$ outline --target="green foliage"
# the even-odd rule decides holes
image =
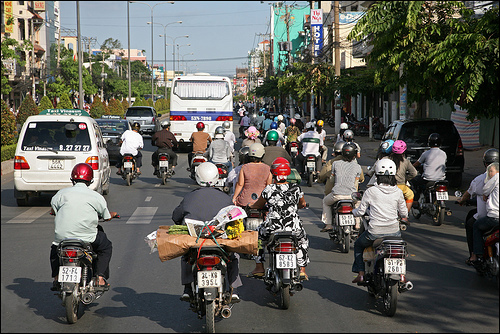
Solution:
[[[111,99],[109,103],[109,114],[112,115],[116,115],[123,116],[124,112],[123,106],[122,105],[119,101],[115,99]]]
[[[158,99],[155,104],[155,109],[156,109],[158,113],[164,114],[169,112],[169,104],[167,99],[163,98],[162,99]]]
[[[17,131],[16,130],[16,118],[12,112],[10,111],[9,107],[5,101],[1,99],[1,138],[2,154],[3,152],[3,146],[13,144],[16,142]]]
[[[129,104],[126,98],[124,98],[121,102],[122,106],[124,111],[128,109],[127,108],[129,107]]]
[[[70,88],[64,82],[60,77],[59,77],[54,80],[56,81],[49,82],[47,85],[47,95],[52,101],[55,98],[62,96],[63,93],[66,93],[70,91]]]
[[[14,158],[17,144],[10,144],[12,145],[2,146],[1,149],[1,162],[6,161]]]
[[[69,97],[68,93],[64,92],[63,92],[60,97],[60,99],[58,103],[57,104],[57,109],[73,109],[73,106]]]
[[[48,96],[43,96],[41,100],[40,101],[38,108],[39,108],[39,111],[42,111],[46,109],[50,109],[54,108],[52,103]]]
[[[30,94],[28,94],[22,102],[19,108],[19,111],[16,120],[18,124],[23,125],[27,118],[32,115],[36,115],[40,113],[39,112],[38,108],[35,103]]]
[[[102,102],[98,96],[97,95],[94,99],[92,104],[90,108],[90,113],[91,117],[95,118],[99,118],[103,115],[104,115],[106,110],[105,107]]]
[[[24,51],[32,49],[32,45],[30,41],[24,40],[21,46],[15,39],[9,38],[5,38],[2,34],[1,43],[1,94],[7,95],[11,92],[12,88],[9,84],[7,69],[4,65],[7,60],[15,60],[19,66],[25,66],[26,61],[22,60],[19,55]]]

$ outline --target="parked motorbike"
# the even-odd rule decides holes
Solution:
[[[123,171],[122,178],[127,181],[127,186],[131,185],[133,180],[137,178],[136,160],[132,154],[125,154],[123,157],[122,161]]]
[[[352,199],[344,199],[338,201],[331,206],[332,216],[333,230],[328,232],[329,236],[335,244],[339,244],[341,248],[342,253],[348,253],[350,248],[350,242],[352,238],[353,242],[357,238],[359,230],[355,229],[355,219],[352,211],[354,207],[354,203]]]
[[[228,168],[225,164],[221,163],[215,163],[216,166],[218,170],[219,176],[218,182],[217,183],[215,187],[223,191],[228,195],[231,188],[230,187],[225,185],[229,173]]]
[[[311,187],[313,183],[317,179],[316,162],[317,157],[312,154],[310,154],[305,157],[304,164],[304,177],[307,181],[307,186]]]
[[[201,164],[208,161],[208,159],[204,156],[204,152],[196,152],[193,156],[191,162],[190,175],[191,179],[196,180],[195,174],[196,172],[196,168]]]
[[[164,185],[167,183],[167,179],[172,177],[172,171],[169,165],[169,154],[165,152],[163,153],[158,153],[158,166],[154,166],[158,171],[159,172],[155,175],[162,180],[162,185]]]
[[[441,181],[433,181],[427,183],[425,189],[421,194],[419,200],[418,198],[419,208],[412,206],[411,211],[412,215],[417,219],[421,218],[422,213],[432,217],[432,224],[439,227],[444,221],[446,215],[450,216],[453,212],[446,206],[446,202],[448,199],[448,180],[443,180]]]
[[[73,324],[77,322],[80,309],[80,303],[84,305],[89,305],[97,299],[101,297],[108,287],[103,287],[98,285],[98,277],[94,267],[97,254],[93,251],[91,243],[79,239],[67,238],[60,242],[57,249],[60,264],[58,278],[60,285],[59,289],[56,294],[62,301],[62,305],[65,307],[67,323]]]

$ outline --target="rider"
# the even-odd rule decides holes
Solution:
[[[238,180],[239,173],[243,165],[247,163],[248,159],[249,148],[248,146],[246,147],[242,147],[239,151],[239,165],[232,169],[228,174],[228,176],[226,180],[225,186],[230,186],[232,183],[231,191],[231,195],[233,195],[235,190],[236,184]]]
[[[217,163],[221,163],[227,166],[229,172],[233,167],[231,159],[232,157],[232,153],[230,145],[227,141],[224,140],[224,129],[222,126],[218,126],[215,130],[214,139],[211,143],[207,151],[208,159],[210,162]]]
[[[250,126],[250,120],[248,111],[245,111],[243,116],[240,121],[240,129],[239,127],[240,138],[243,138],[243,134],[246,129]]]
[[[326,132],[323,127],[324,125],[324,121],[322,120],[318,120],[316,124],[316,130],[320,135],[323,141],[323,143],[325,143],[326,139]],[[322,163],[326,163],[328,152],[328,148],[324,144],[321,146],[322,156]]]
[[[371,167],[367,173],[367,175],[371,177],[368,183],[367,182],[367,187],[370,187],[374,185],[376,181],[375,168],[378,161],[385,158],[389,158],[389,156],[392,152],[392,147],[394,143],[394,140],[390,139],[383,141],[380,145],[377,153],[376,160],[372,167]]]
[[[344,131],[348,129],[348,124],[346,123],[341,123],[340,126],[340,130],[338,135],[337,133],[337,137],[336,142],[343,141],[344,141],[343,137]]]
[[[402,191],[397,187],[396,174],[396,164],[390,159],[383,159],[376,165],[375,173],[377,180],[374,186],[369,188],[365,191],[358,208],[353,210],[354,216],[359,217],[364,215],[368,208],[370,219],[365,231],[359,235],[354,244],[354,262],[352,268],[352,272],[358,273],[357,277],[351,283],[361,283],[364,281],[365,265],[363,261],[363,250],[373,244],[374,240],[387,236],[401,236],[398,217],[402,217],[402,220],[407,221],[408,213]]]
[[[228,121],[224,121],[222,126],[223,126],[225,132],[224,133],[224,140],[228,142],[230,144],[232,155],[231,162],[232,160],[233,165],[235,164],[234,157],[234,145],[237,141],[235,134],[230,130],[230,122]]]
[[[286,148],[289,153],[290,153],[290,143],[293,142],[297,142],[297,138],[301,135],[301,131],[300,130],[296,125],[296,121],[295,117],[290,119],[290,124],[285,130],[284,135],[286,139]]]
[[[196,125],[197,131],[191,134],[190,140],[193,144],[192,152],[188,153],[188,166],[189,164],[188,172],[191,168],[191,161],[195,153],[200,153],[204,154],[208,146],[208,142],[209,143],[213,142],[211,136],[207,133],[203,131],[205,127],[204,122],[198,122]]]
[[[307,132],[302,134],[298,137],[298,141],[302,143],[302,151],[298,154],[297,158],[298,162],[298,166],[302,175],[304,172],[304,163],[307,155],[314,155],[316,158],[316,171],[319,173],[322,165],[320,157],[321,157],[320,148],[323,144],[323,141],[319,133],[314,130],[314,123],[310,122],[306,124]]]
[[[172,175],[175,175],[175,167],[177,164],[177,154],[173,150],[174,147],[177,147],[178,143],[174,135],[170,130],[171,123],[168,119],[161,121],[162,130],[158,131],[153,134],[151,138],[151,142],[153,146],[157,146],[158,148],[152,155],[152,164],[154,168],[153,176],[158,174],[158,153],[168,153],[171,163],[169,166],[171,170]]]
[[[351,199],[351,193],[358,191],[358,184],[362,171],[361,167],[355,158],[356,154],[356,147],[351,143],[345,143],[342,148],[342,153],[343,159],[341,159],[332,163],[332,176],[334,179],[334,185],[331,192],[323,198],[323,207],[322,220],[325,225],[323,229],[319,232],[328,232],[334,229],[332,222],[333,219],[331,206],[341,199]]]
[[[116,167],[118,168],[117,175],[124,175],[121,169],[123,157],[126,154],[132,154],[136,161],[137,174],[140,175],[141,173],[140,168],[142,165],[142,153],[138,150],[140,150],[144,147],[143,138],[141,134],[139,133],[140,129],[140,125],[138,122],[134,122],[132,126],[132,130],[127,130],[122,134],[120,142],[121,146],[120,150],[120,154],[121,158],[117,161]]]
[[[172,219],[176,225],[180,225],[184,223],[184,218],[187,218],[202,221],[209,221],[213,219],[222,208],[232,205],[231,197],[222,191],[214,187],[219,177],[217,166],[210,162],[204,162],[197,167],[196,172],[196,182],[203,186],[196,189],[187,194],[180,203],[174,210],[172,214]],[[239,274],[239,254],[231,252],[229,253],[228,272],[227,277],[232,288],[232,301],[240,300],[236,290],[242,283]],[[180,299],[184,301],[190,301],[193,296],[193,291],[191,285],[193,278],[192,268],[187,261],[187,256],[181,257],[181,282],[184,286],[184,292]]]
[[[300,268],[300,278],[308,280],[305,268],[309,262],[308,252],[309,244],[308,238],[297,211],[298,209],[306,207],[306,202],[302,191],[299,185],[295,184],[289,184],[286,179],[291,172],[290,164],[282,158],[278,158],[272,163],[271,172],[273,176],[273,182],[265,187],[257,201],[250,206],[250,208],[263,208],[266,202],[269,208],[268,213],[264,221],[259,227],[258,231],[260,240],[264,243],[268,240],[271,234],[276,231],[291,231],[297,235],[298,243],[297,263]],[[259,250],[259,254],[256,260],[256,267],[249,275],[253,277],[258,276],[263,276],[264,272],[264,267],[262,261],[264,261],[264,248],[262,245]]]
[[[352,130],[348,129],[346,130],[345,130],[342,136],[344,141],[347,143],[348,142],[353,143],[356,145],[357,149],[357,158],[360,158],[361,154],[361,149],[359,145],[359,144],[354,141],[354,133]]]
[[[278,132],[279,136],[279,140],[276,145],[277,146],[282,147],[285,139],[282,132],[280,131],[278,123],[279,122],[273,121],[270,126],[270,129],[265,133],[264,138],[263,145],[266,146],[268,145],[266,141],[267,136],[270,130],[275,130]]]
[[[270,130],[267,134],[266,141],[268,145],[265,148],[265,154],[262,161],[271,167],[271,166],[276,158],[281,157],[285,158],[291,164],[292,159],[286,150],[282,147],[276,146],[276,145],[279,140],[279,134],[277,130]]]
[[[99,193],[88,188],[93,181],[93,170],[91,166],[85,163],[79,163],[73,167],[70,178],[74,186],[64,188],[58,191],[51,199],[51,209],[50,214],[55,215],[55,238],[51,246],[50,259],[53,281],[53,285],[51,290],[56,291],[61,287],[58,281],[59,265],[59,260],[57,252],[57,248],[60,242],[66,238],[75,238],[80,239],[91,244],[93,250],[98,256],[95,262],[95,269],[99,278],[98,284],[108,290],[109,285],[106,281],[109,277],[109,264],[112,254],[112,243],[107,237],[103,229],[98,223],[100,217],[106,221],[116,217],[119,218],[117,213],[108,211],[106,200]]]
[[[402,190],[406,203],[408,211],[411,209],[414,198],[413,192],[408,185],[410,180],[414,178],[418,173],[414,166],[411,163],[404,155],[405,150],[406,151],[407,147],[406,143],[402,140],[396,140],[392,146],[392,152],[389,157],[394,161],[397,167],[396,178],[398,187]]]
[[[419,209],[419,201],[420,195],[427,182],[431,182],[445,180],[446,173],[445,175],[447,157],[446,152],[440,149],[442,139],[438,133],[431,133],[428,138],[428,145],[430,149],[422,153],[420,157],[413,165],[417,169],[421,164],[423,167],[423,173],[412,179],[411,184],[413,185],[415,201],[413,203],[413,207]]]

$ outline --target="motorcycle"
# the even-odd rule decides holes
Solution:
[[[218,183],[214,186],[229,195],[230,187],[225,185],[229,172],[228,173],[228,168],[225,164],[221,163],[215,163],[216,166],[218,170],[219,176]]]
[[[304,161],[304,177],[307,181],[307,186],[311,187],[313,183],[317,179],[316,162],[317,157],[312,154],[308,154],[310,155],[307,155]]]
[[[417,200],[419,204],[419,208],[412,206],[411,211],[412,215],[417,219],[421,218],[422,213],[432,217],[432,224],[439,227],[444,221],[446,215],[451,216],[452,212],[446,205],[446,201],[448,200],[448,180],[442,180],[440,181],[432,181],[427,183],[425,189]]]
[[[351,238],[353,241],[357,238],[359,230],[355,229],[355,219],[352,211],[354,207],[354,203],[352,199],[343,199],[338,201],[331,206],[332,213],[333,225],[334,229],[328,232],[329,236],[335,244],[340,244],[342,253],[348,253],[349,251]]]
[[[195,174],[196,172],[196,168],[201,164],[208,161],[208,159],[204,156],[204,152],[196,152],[193,156],[191,162],[190,175],[191,179],[196,180]]]
[[[109,288],[98,285],[98,277],[94,266],[97,255],[92,249],[91,243],[78,239],[68,238],[61,241],[58,246],[57,251],[59,258],[59,268],[58,281],[60,284],[56,294],[61,299],[66,311],[66,318],[68,323],[73,324],[77,322],[81,303],[87,306],[103,295]]]
[[[288,147],[289,153],[292,159],[292,166],[295,166],[296,164],[297,158],[299,151],[299,145],[298,143],[294,141],[295,142],[290,142],[288,143]]]
[[[167,179],[172,177],[172,171],[169,167],[169,154],[165,152],[163,153],[158,153],[158,166],[154,166],[158,171],[159,172],[155,175],[162,180],[162,185],[164,185],[167,183]]]
[[[125,154],[123,157],[122,161],[123,171],[122,178],[127,181],[127,186],[131,185],[133,180],[137,178],[136,162],[134,156],[131,154]]]

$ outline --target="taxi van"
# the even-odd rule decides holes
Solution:
[[[45,109],[37,115],[29,116],[22,126],[15,153],[14,166],[14,193],[18,207],[27,205],[30,197],[37,197],[43,194],[54,194],[60,189],[72,186],[70,175],[74,166],[79,163],[87,163],[94,169],[94,179],[89,188],[98,192],[103,195],[107,195],[109,191],[111,169],[108,155],[99,125],[86,111],[79,109]]]

